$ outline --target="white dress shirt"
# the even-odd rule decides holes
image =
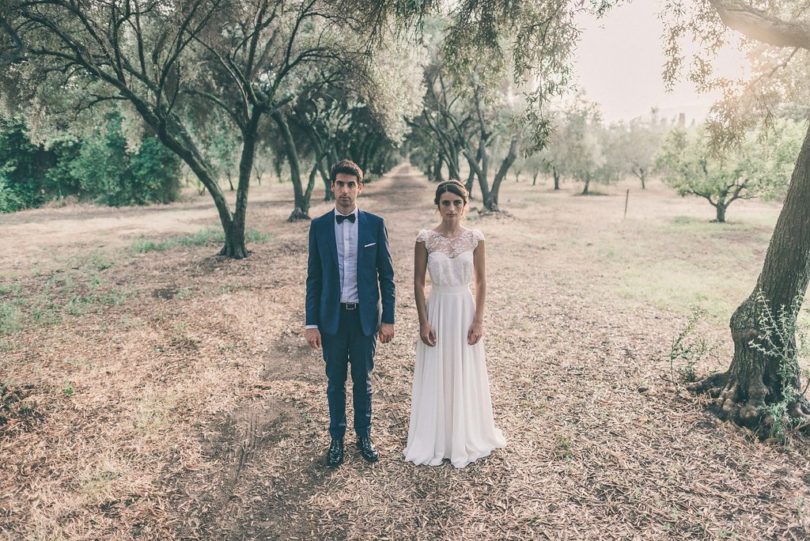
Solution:
[[[359,303],[357,280],[358,227],[359,223],[358,209],[356,207],[353,212],[355,219],[354,223],[346,219],[339,225],[335,217],[335,235],[337,250],[341,290],[340,303]],[[335,209],[335,216],[341,214]]]

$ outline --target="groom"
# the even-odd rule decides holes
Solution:
[[[354,427],[357,437],[357,446],[365,461],[376,462],[379,457],[370,437],[372,411],[371,402],[371,379],[377,332],[382,343],[390,342],[394,335],[395,290],[394,275],[385,225],[381,217],[356,208],[356,198],[363,190],[363,171],[351,160],[343,159],[333,166],[330,174],[331,184],[335,197],[335,209],[312,221],[309,233],[309,251],[306,288],[306,340],[313,349],[322,347],[326,368],[331,442],[327,455],[327,465],[335,469],[344,459],[344,436],[346,429],[345,402],[345,385],[349,364],[353,385]]]

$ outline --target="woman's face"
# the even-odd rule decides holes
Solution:
[[[439,201],[439,211],[443,220],[457,220],[463,215],[465,206],[464,201],[459,195],[451,192],[446,192],[441,195]]]

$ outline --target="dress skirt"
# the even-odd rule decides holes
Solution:
[[[461,468],[505,445],[505,438],[494,422],[483,340],[472,346],[467,343],[467,333],[474,318],[475,308],[472,295],[468,286],[434,286],[427,303],[428,320],[436,333],[436,345],[431,348],[418,339],[412,394],[412,406],[405,459],[419,465],[438,465],[448,458],[454,467]]]

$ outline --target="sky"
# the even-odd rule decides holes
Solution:
[[[662,75],[665,60],[662,43],[663,24],[658,17],[663,0],[634,0],[633,2],[614,9],[601,19],[585,18],[580,19],[583,31],[575,57],[577,79],[587,98],[599,104],[605,121],[610,122],[629,119],[648,114],[652,107],[658,107],[661,116],[672,117],[683,111],[688,121],[693,118],[700,120],[705,116],[716,96],[697,93],[689,81],[679,82],[670,94],[665,91]],[[729,48],[719,56],[719,71],[728,74],[740,74],[745,64],[744,56],[736,50]],[[693,50],[697,47],[691,43],[683,43],[684,48]]]

